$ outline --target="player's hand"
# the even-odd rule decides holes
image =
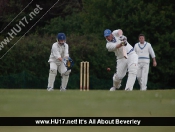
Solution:
[[[157,66],[157,62],[155,61],[153,61],[153,66],[156,67]]]
[[[119,40],[122,41],[127,41],[127,37],[123,35],[119,37]]]
[[[127,45],[127,41],[125,40],[121,42],[122,47],[123,46],[126,46]]]
[[[61,56],[60,58],[58,58],[59,61],[63,61],[62,60]]]

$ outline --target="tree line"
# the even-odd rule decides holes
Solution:
[[[146,37],[146,41],[150,42],[155,52],[158,65],[156,68],[152,67],[152,60],[151,62],[148,83],[148,89],[159,89],[174,88],[175,84],[173,80],[175,76],[174,60],[175,54],[174,55],[175,47],[175,33],[174,29],[175,15],[175,5],[172,0],[168,0],[165,2],[162,0],[149,1],[151,0],[110,0],[106,1],[100,0],[70,0],[66,1],[60,0],[48,13],[48,14],[41,19],[32,30],[28,33],[1,59],[0,72],[0,87],[33,88],[37,87],[40,88],[45,88],[47,85],[47,80],[49,68],[48,60],[50,53],[51,46],[55,42],[56,36],[58,32],[64,32],[67,36],[67,42],[70,48],[70,56],[75,62],[75,66],[73,67],[68,86],[69,88],[74,89],[79,87],[79,79],[80,61],[90,61],[90,87],[93,89],[108,89],[112,84],[112,77],[115,71],[116,62],[114,54],[107,51],[105,45],[106,45],[106,41],[103,36],[103,31],[107,28],[113,30],[121,28],[127,37],[129,42],[133,47],[138,41],[138,34],[143,33]],[[16,14],[27,5],[28,1],[12,0],[3,0],[0,4],[1,5],[0,16],[0,22],[1,24],[0,29],[3,29],[7,23],[9,23]],[[21,14],[21,18],[26,15],[31,11],[32,11],[36,4],[40,5],[43,9],[48,9],[52,5],[47,4],[40,0],[37,0],[32,4]],[[15,38],[0,51],[1,55],[11,47],[15,41],[16,41],[24,34],[21,31]],[[1,42],[6,36],[8,31],[13,27],[13,23],[18,22],[20,19],[16,19],[1,35],[0,38]],[[58,77],[55,86],[59,88],[60,82],[60,77]],[[111,72],[106,71],[107,66],[112,68]],[[125,77],[121,89],[124,88],[126,79]],[[56,0],[50,0],[50,4],[56,2]],[[10,82],[14,82],[12,86],[8,86]],[[134,88],[138,89],[137,81]],[[42,16],[38,15],[35,19],[37,19]]]

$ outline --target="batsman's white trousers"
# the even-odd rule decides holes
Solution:
[[[149,67],[149,63],[147,63],[139,62],[138,65],[137,78],[140,86],[140,90],[147,90],[147,83],[148,77]]]
[[[122,58],[123,59],[119,59],[117,60],[116,73],[113,75],[115,75],[121,80],[123,79],[127,72],[128,69],[128,77],[126,85],[125,90],[133,90],[133,86],[135,82],[137,73],[138,66],[137,68],[138,60],[138,56],[134,51],[132,54],[131,52],[128,56],[128,59]]]

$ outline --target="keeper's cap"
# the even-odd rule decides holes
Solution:
[[[111,34],[111,30],[110,29],[106,29],[105,31],[104,29],[104,37],[106,37],[110,35]]]

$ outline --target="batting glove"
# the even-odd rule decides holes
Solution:
[[[127,40],[127,37],[123,35],[119,37],[120,42],[121,41],[123,41]]]
[[[126,46],[127,45],[127,41],[125,40],[124,41],[123,40],[121,44],[123,45],[121,46]]]

